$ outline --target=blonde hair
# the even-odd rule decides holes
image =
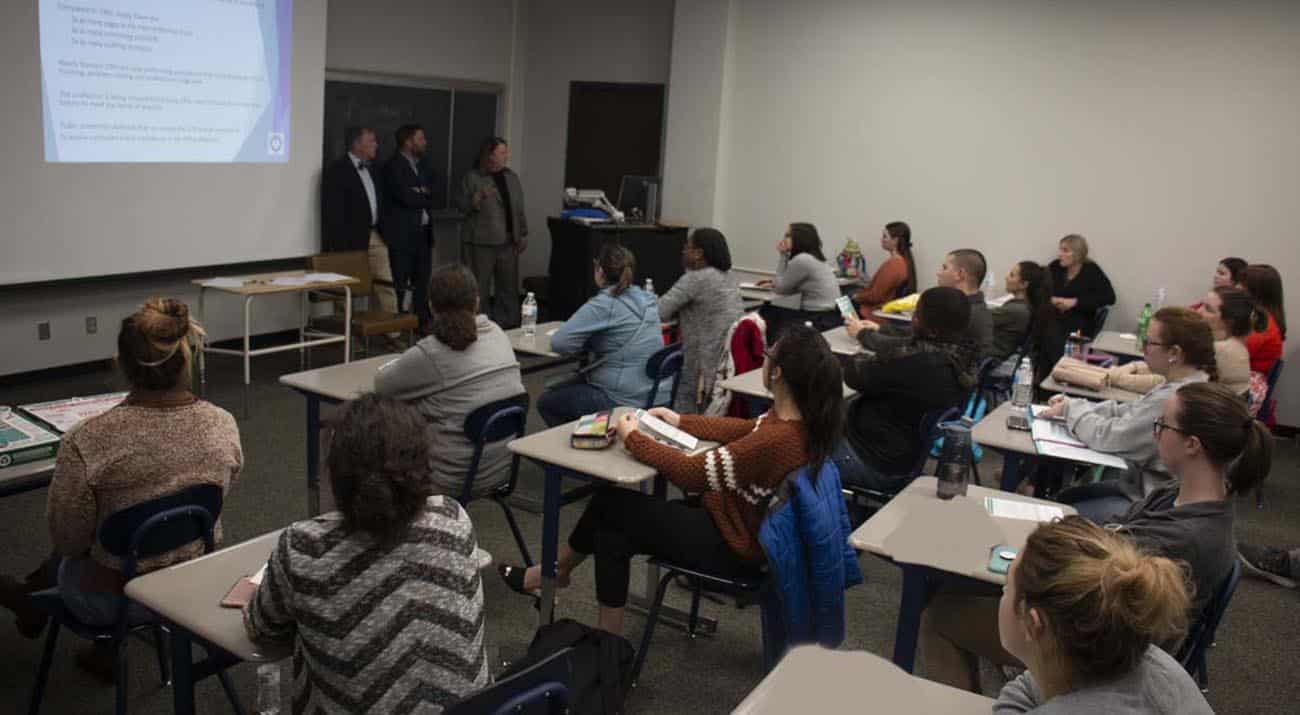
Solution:
[[[1063,244],[1069,247],[1070,251],[1075,256],[1077,263],[1082,264],[1088,262],[1089,248],[1086,238],[1080,234],[1068,234],[1058,241],[1058,245]]]
[[[118,338],[118,363],[130,382],[138,388],[161,390],[171,389],[187,379],[191,355],[190,339],[205,335],[203,328],[190,317],[188,306],[179,300],[151,297],[133,314],[123,319]]]
[[[1041,614],[1055,644],[1056,654],[1072,677],[1086,681],[1115,677],[1132,670],[1149,646],[1172,640],[1186,633],[1191,587],[1184,567],[1170,559],[1141,552],[1127,537],[1106,530],[1079,516],[1071,516],[1040,526],[1031,534],[1019,556],[1015,576],[1018,612],[1035,609]]]

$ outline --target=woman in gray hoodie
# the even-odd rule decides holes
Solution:
[[[451,265],[438,268],[431,277],[429,292],[432,314],[432,333],[381,368],[375,377],[375,393],[413,402],[428,422],[432,440],[439,448],[430,452],[430,469],[438,493],[459,497],[473,453],[473,445],[463,433],[464,420],[471,411],[485,404],[524,393],[519,366],[504,330],[484,315],[478,314],[479,290],[475,277],[462,265]],[[510,456],[504,441],[486,446],[472,490],[473,497],[481,496],[508,479]]]

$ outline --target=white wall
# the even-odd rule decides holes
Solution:
[[[561,208],[570,81],[668,83],[673,22],[673,2],[636,2],[632,0],[536,0],[528,4],[525,103],[527,110],[523,139],[523,169],[519,165],[520,146],[512,146],[512,157],[523,183],[531,241],[521,261],[522,276],[546,274],[548,266],[550,241],[545,217],[557,215]]]
[[[1289,312],[1300,316],[1300,262],[1293,247],[1300,214],[1295,198],[1300,182],[1300,83],[1300,3],[1268,2],[1215,3],[1047,2],[1024,0],[892,0],[792,3],[775,0],[734,0],[725,66],[720,137],[669,133],[668,157],[708,152],[720,143],[714,212],[740,267],[769,268],[774,262],[772,245],[787,221],[812,220],[833,253],[854,235],[877,264],[876,238],[883,223],[900,218],[913,224],[920,281],[929,286],[944,251],[965,245],[982,249],[999,280],[1015,259],[1049,260],[1061,234],[1083,232],[1120,295],[1110,326],[1130,330],[1139,307],[1162,285],[1173,302],[1189,302],[1203,294],[1217,259],[1228,254],[1275,264],[1291,282]],[[1282,422],[1300,424],[1300,375],[1283,374]],[[673,57],[701,58],[675,45]],[[691,37],[679,24],[674,44]],[[667,185],[666,197],[682,189]]]
[[[316,78],[314,95],[294,98],[295,122],[309,119],[314,139],[295,144],[294,152],[303,147],[319,160],[323,85],[319,81],[324,68],[435,78],[466,79],[505,84],[520,73],[511,43],[515,5],[523,0],[484,0],[471,4],[441,0],[330,0],[327,14],[324,1],[295,2],[294,75]],[[114,354],[117,322],[151,294],[177,296],[194,303],[197,294],[186,277],[155,275],[59,283],[37,288],[0,289],[0,375],[10,374],[106,358]],[[298,305],[289,297],[261,298],[254,314],[254,332],[270,332],[296,326]],[[219,340],[240,334],[241,316],[236,302],[213,299],[207,314],[209,334]],[[507,93],[505,122],[512,137],[522,133],[522,101],[513,104]],[[195,221],[213,222],[225,212],[246,210],[242,207],[211,205]],[[316,229],[315,175],[308,190],[313,199],[299,219]],[[0,175],[5,184],[24,180],[13,161]],[[38,342],[36,323],[49,320],[53,338]],[[37,61],[34,51],[28,59],[14,55],[7,66],[20,67]],[[96,316],[100,327],[95,335],[85,334],[85,317]],[[35,20],[28,26],[19,23],[15,27],[35,40]],[[4,123],[15,121],[12,102],[5,105]],[[39,98],[39,74],[36,79],[25,96]],[[17,53],[17,43],[6,43],[3,54]],[[455,238],[447,235],[439,248],[450,247]],[[120,210],[141,210],[133,204]],[[41,161],[38,154],[27,163]],[[176,240],[186,239],[183,229]],[[6,240],[19,240],[8,233]]]

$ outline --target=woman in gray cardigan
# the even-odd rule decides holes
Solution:
[[[711,393],[715,369],[728,346],[724,344],[729,328],[743,313],[738,286],[730,274],[731,259],[725,238],[721,232],[712,228],[699,228],[689,236],[683,251],[683,258],[686,271],[658,301],[661,320],[668,321],[677,318],[685,353],[678,393],[674,408],[679,413],[696,414]]]
[[[470,266],[479,283],[480,304],[484,312],[500,325],[508,329],[518,326],[520,321],[519,272],[518,257],[527,247],[528,230],[522,185],[517,174],[508,168],[509,150],[505,140],[499,137],[490,137],[481,144],[478,164],[464,175],[455,199],[456,206],[465,216],[461,229],[462,261]]]
[[[430,452],[431,476],[438,492],[459,498],[474,449],[462,429],[467,415],[480,406],[524,393],[519,366],[505,332],[484,315],[478,315],[478,283],[465,267],[458,265],[440,267],[431,278],[429,293],[433,316],[431,333],[397,358],[381,367],[375,378],[375,392],[414,403],[429,423],[430,439],[440,447]],[[508,479],[510,455],[503,441],[486,447],[472,490],[473,497],[481,496]]]

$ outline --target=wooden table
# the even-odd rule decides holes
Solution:
[[[1088,347],[1089,351],[1104,352],[1115,356],[1125,362],[1129,359],[1144,359],[1144,352],[1137,346],[1135,334],[1103,330],[1092,340]]]
[[[935,477],[919,477],[852,533],[848,541],[856,549],[891,560],[902,569],[903,586],[896,632],[893,662],[909,672],[913,669],[918,631],[922,612],[944,578],[953,576],[993,584],[1004,584],[1005,576],[987,570],[990,552],[994,546],[1004,545],[1019,549],[1039,523],[1032,521],[993,517],[985,510],[984,499],[988,497],[1058,507],[1067,514],[1076,513],[1072,507],[969,484],[966,496],[943,500],[937,498]]]
[[[207,291],[243,298],[243,321],[242,344],[239,349],[219,348],[208,345],[205,338],[200,338],[198,359],[200,378],[200,392],[205,393],[206,384],[205,353],[242,356],[244,380],[243,400],[243,415],[248,416],[248,387],[251,381],[251,357],[299,349],[301,357],[305,349],[342,342],[344,349],[344,362],[350,361],[351,295],[351,286],[360,283],[358,279],[349,277],[333,281],[318,281],[293,285],[278,285],[273,282],[281,278],[301,278],[309,273],[304,270],[299,270],[218,278],[197,279],[191,282],[199,287],[197,319],[200,324],[204,324]],[[251,349],[251,313],[253,301],[255,297],[296,293],[301,295],[299,337],[298,342],[256,349]],[[308,293],[341,288],[344,292],[344,335],[313,333],[318,336],[308,339],[306,334],[309,316]],[[213,280],[242,281],[241,285],[209,285]]]
[[[782,715],[807,711],[824,712],[853,712],[866,710],[889,713],[964,713],[986,715],[991,712],[993,699],[911,675],[880,656],[863,651],[832,650],[810,645],[791,649],[780,662],[733,711],[733,715]]]
[[[1045,390],[1100,401],[1113,400],[1121,403],[1134,401],[1141,398],[1143,394],[1127,390],[1110,387],[1099,390],[1095,390],[1067,383],[1058,382],[1050,375],[1040,383],[1040,387]]]
[[[772,401],[773,396],[763,385],[761,367],[725,380],[720,383],[722,388],[743,395]],[[846,400],[858,394],[855,390],[843,384],[843,395]]]
[[[254,573],[267,562],[279,536],[278,530],[248,541],[228,547],[199,558],[146,574],[130,581],[125,588],[126,595],[155,613],[170,626],[171,642],[174,712],[180,715],[190,715],[195,712],[194,683],[242,661],[265,662],[281,660],[291,654],[291,645],[270,645],[255,643],[248,638],[240,609],[224,608],[219,605],[222,598],[240,578]],[[199,663],[192,662],[192,647],[197,642],[209,652],[207,658]]]
[[[662,498],[666,495],[666,482],[655,469],[636,460],[628,453],[620,442],[602,450],[580,450],[569,445],[575,422],[569,422],[508,442],[508,449],[513,453],[533,461],[543,468],[545,475],[542,517],[542,592],[539,622],[543,624],[552,622],[555,599],[555,567],[558,551],[559,511],[561,507],[561,482],[565,475],[577,475],[618,485],[637,486],[654,479],[654,494]],[[644,598],[631,597],[629,602],[644,608],[650,606],[658,580],[658,568],[650,566],[647,574]],[[687,615],[665,606],[660,613],[672,623],[686,623]],[[700,619],[706,633],[716,630],[716,623],[710,619]],[[635,408],[619,407],[614,410],[614,421]],[[701,441],[696,453],[717,445]]]

